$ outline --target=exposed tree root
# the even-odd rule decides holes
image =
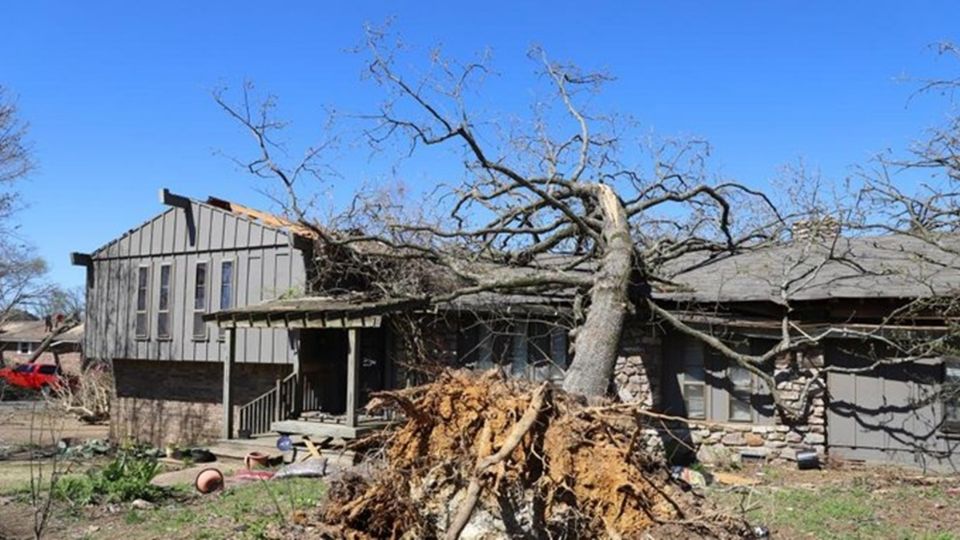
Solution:
[[[384,465],[369,479],[349,475],[334,483],[321,516],[328,534],[352,538],[489,538],[519,536],[549,538],[631,538],[661,530],[672,538],[677,530],[688,536],[728,538],[742,536],[748,528],[741,520],[711,511],[700,498],[674,484],[662,459],[648,454],[638,442],[644,416],[615,409],[588,408],[561,391],[503,378],[496,371],[477,376],[466,372],[448,372],[433,383],[412,392],[383,393],[379,397],[379,405],[393,405],[407,412],[409,420],[386,440]]]

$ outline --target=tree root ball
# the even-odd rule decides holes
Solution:
[[[710,510],[704,500],[672,483],[667,465],[661,457],[648,454],[640,440],[646,417],[626,412],[621,408],[588,407],[579,400],[560,391],[505,378],[496,371],[479,374],[451,370],[429,385],[407,390],[379,394],[372,406],[395,407],[407,414],[407,423],[386,436],[378,465],[367,479],[349,474],[334,482],[319,518],[326,530],[333,528],[350,538],[488,538],[524,535],[558,538],[631,538],[659,530],[681,531],[688,536],[725,538],[741,537],[750,529],[742,520]],[[456,531],[458,517],[464,517],[462,530]]]

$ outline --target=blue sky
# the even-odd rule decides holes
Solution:
[[[346,51],[361,41],[363,24],[395,17],[394,31],[421,49],[442,43],[448,53],[463,56],[490,47],[499,76],[483,100],[512,106],[529,96],[532,66],[524,54],[532,44],[542,45],[552,57],[608,70],[618,78],[601,96],[605,108],[631,114],[659,135],[701,135],[713,144],[716,169],[760,187],[776,175],[779,167],[800,157],[832,179],[841,179],[884,147],[900,148],[944,118],[946,101],[930,96],[907,102],[917,84],[898,82],[898,78],[958,74],[960,64],[938,57],[929,46],[941,40],[957,40],[960,6],[949,2],[553,2],[491,1],[466,5],[452,2],[156,2],[33,2],[5,2],[0,24],[0,82],[17,95],[22,117],[29,123],[39,170],[20,186],[29,208],[19,216],[22,232],[50,262],[52,278],[69,286],[82,283],[83,271],[68,264],[68,252],[92,250],[161,210],[156,193],[162,187],[200,198],[213,194],[269,209],[255,182],[214,151],[243,154],[249,142],[211,101],[210,89],[249,80],[280,98],[280,114],[293,122],[289,144],[294,149],[321,138],[324,105],[360,112],[373,109],[381,94],[361,77],[363,59]],[[385,178],[389,172],[357,154],[338,164],[348,177],[335,185],[332,205],[350,194],[359,184]],[[430,184],[433,170],[406,171],[413,186]]]

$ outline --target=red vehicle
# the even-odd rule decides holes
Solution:
[[[68,382],[60,369],[56,365],[31,363],[18,365],[12,368],[0,368],[0,385],[4,382],[11,386],[43,392],[45,394],[60,388]]]

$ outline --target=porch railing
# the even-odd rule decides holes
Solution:
[[[274,387],[239,408],[238,433],[251,436],[266,434],[271,432],[271,424],[276,421],[285,420],[296,416],[302,410],[302,398],[298,397],[301,381],[306,379],[301,377],[295,372],[282,379],[278,379]]]

